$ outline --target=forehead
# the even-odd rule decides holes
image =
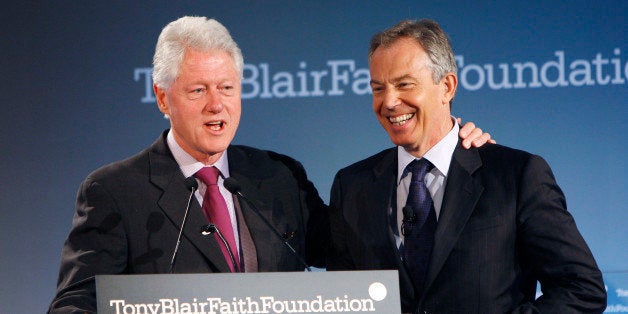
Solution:
[[[199,76],[214,77],[219,76],[224,77],[233,76],[238,77],[237,71],[233,59],[230,54],[222,50],[212,50],[204,51],[189,49],[187,49],[181,62],[180,67],[179,76],[185,76],[189,75],[194,76]]]
[[[401,38],[387,46],[380,46],[374,51],[369,60],[369,64],[371,76],[375,78],[382,75],[394,77],[413,73],[427,67],[429,60],[428,55],[419,43],[410,38]]]

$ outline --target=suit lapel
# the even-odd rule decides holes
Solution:
[[[362,223],[362,225],[369,229],[365,234],[376,232],[380,233],[374,236],[378,239],[387,239],[385,249],[387,254],[382,254],[382,256],[390,256],[390,266],[400,266],[399,262],[400,258],[391,224],[390,211],[392,204],[395,200],[396,186],[397,162],[397,154],[396,149],[391,149],[373,169],[375,179],[372,185],[364,185],[371,189],[364,192],[364,204],[360,207],[366,210],[374,210],[361,216],[369,220]],[[389,254],[389,252],[394,252],[394,254]]]
[[[185,209],[191,193],[186,187],[184,181],[184,177],[181,172],[178,165],[172,156],[165,142],[165,136],[162,136],[151,148],[149,155],[149,170],[151,182],[163,191],[162,197],[158,200],[158,205],[177,229],[180,229],[184,217]],[[192,197],[192,201],[183,233],[185,237],[193,245],[207,258],[214,268],[221,272],[230,272],[229,268],[218,244],[211,236],[203,236],[200,231],[203,226],[207,225],[207,220],[202,211],[196,197]]]
[[[465,149],[460,146],[460,139],[454,152],[448,175],[443,201],[436,230],[434,246],[428,271],[426,282],[426,292],[434,281],[458,239],[460,234],[472,213],[474,208],[484,189],[482,185],[471,176],[482,164],[477,149]]]
[[[390,150],[373,169],[374,179],[373,184],[363,184],[371,189],[364,192],[364,204],[358,207],[366,210],[371,209],[374,211],[362,215],[369,221],[361,222],[365,229],[363,233],[374,239],[385,239],[386,245],[382,246],[381,252],[378,252],[378,256],[386,259],[383,265],[378,265],[375,267],[380,267],[397,269],[399,273],[400,288],[403,299],[413,299],[414,293],[414,289],[412,281],[402,261],[397,245],[396,240],[391,222],[390,211],[393,202],[396,202],[396,180],[398,163],[397,156],[397,148]]]

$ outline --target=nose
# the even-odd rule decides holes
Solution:
[[[224,107],[224,106],[221,99],[220,94],[217,90],[209,89],[207,92],[205,110],[213,113],[217,113],[222,111]]]
[[[385,92],[384,90],[382,97],[383,107],[389,110],[394,110],[396,106],[398,106],[401,102],[398,93],[393,90],[386,90]]]

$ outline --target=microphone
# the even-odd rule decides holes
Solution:
[[[195,192],[198,188],[198,183],[194,177],[190,176],[185,179],[184,183],[187,189],[191,191],[185,210],[183,220],[179,232],[177,239],[176,245],[171,259],[169,271],[171,274],[174,272],[174,268],[177,255],[181,241],[182,235],[185,225],[190,207]]]
[[[262,214],[252,201],[249,200],[241,191],[241,187],[237,181],[237,180],[232,177],[227,177],[223,183],[226,189],[231,193],[236,195],[248,203],[253,211],[276,236],[283,242],[290,251],[304,266],[307,271],[311,272],[310,267],[304,260],[288,242],[288,240],[294,236],[294,232],[289,233],[288,232],[286,236],[282,236]]]
[[[221,241],[223,243],[227,250],[228,254],[236,272],[239,270],[238,264],[236,262],[232,251],[231,248],[228,243],[219,229],[217,225],[216,225],[212,223],[207,225],[206,225],[201,228],[201,233],[204,237],[205,236],[213,234],[217,234]]]

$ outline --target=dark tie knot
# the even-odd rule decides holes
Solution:
[[[217,183],[220,172],[217,168],[212,166],[213,167],[204,167],[195,173],[195,177],[199,179],[204,183],[207,185],[216,185]]]
[[[428,160],[424,158],[416,159],[411,162],[404,170],[403,176],[407,175],[407,173],[412,173],[412,180],[422,180],[426,174],[434,168],[433,164]]]

